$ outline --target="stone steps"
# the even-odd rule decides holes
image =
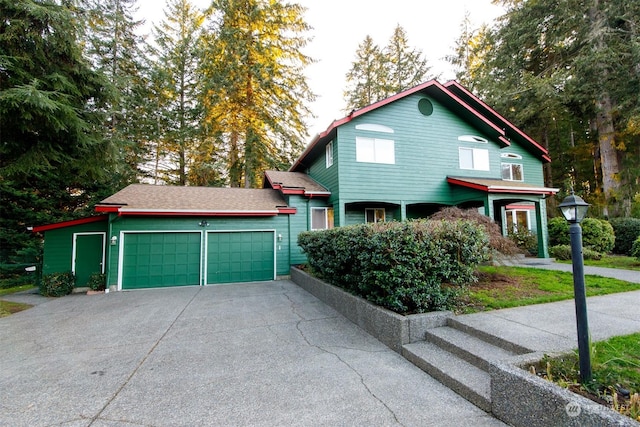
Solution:
[[[529,350],[507,342],[466,327],[451,317],[446,326],[429,329],[425,335],[425,340],[409,344],[403,345],[403,356],[418,367],[480,408],[486,411],[491,412],[491,379],[488,371],[491,363],[529,352]]]

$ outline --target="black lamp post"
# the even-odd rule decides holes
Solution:
[[[578,196],[574,195],[573,190],[571,195],[565,198],[559,206],[565,219],[570,223],[569,228],[573,271],[574,293],[578,340],[579,363],[581,383],[589,382],[592,378],[592,374],[589,343],[589,332],[587,315],[586,298],[582,244],[582,230],[580,224],[586,215],[589,204]]]

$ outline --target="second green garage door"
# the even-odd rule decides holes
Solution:
[[[206,284],[259,281],[273,280],[275,275],[274,231],[243,231],[241,232],[211,232],[207,234],[207,241]]]
[[[122,289],[131,289],[196,285],[200,285],[201,251],[201,232],[159,232],[157,233],[126,233],[124,239],[124,248],[122,280]]]

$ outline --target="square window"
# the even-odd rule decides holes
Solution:
[[[502,173],[502,179],[512,181],[524,181],[523,174],[523,166],[520,164],[502,163],[501,167]]]
[[[320,207],[318,208],[311,208],[311,230],[319,230],[330,229],[334,227],[334,221],[333,208]]]
[[[460,169],[490,171],[489,150],[487,149],[477,149],[475,148],[459,147],[459,165]]]
[[[366,223],[373,223],[384,222],[385,220],[385,209],[383,208],[368,208],[366,209],[365,210],[365,219]]]
[[[377,163],[388,164],[395,164],[395,145],[393,140],[372,138],[356,137],[356,161],[359,162]]]

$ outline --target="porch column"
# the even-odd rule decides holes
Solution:
[[[538,258],[549,258],[548,245],[547,219],[546,208],[546,203],[545,199],[541,198],[536,202],[534,202],[536,215],[537,234],[538,248]]]
[[[406,210],[406,203],[403,199],[403,201],[401,201],[401,221],[406,221],[407,217]]]

